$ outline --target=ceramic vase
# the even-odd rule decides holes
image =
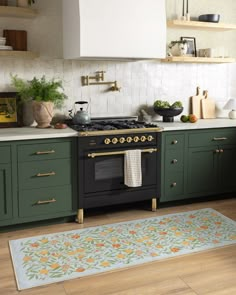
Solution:
[[[33,106],[33,112],[34,118],[38,125],[35,127],[40,128],[51,128],[50,123],[53,117],[53,110],[54,106],[53,102],[49,102],[33,101],[32,108]]]

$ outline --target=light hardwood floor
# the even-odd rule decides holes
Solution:
[[[232,295],[236,294],[236,245],[206,251],[146,264],[127,269],[123,269],[92,276],[49,285],[19,292],[17,291],[8,245],[8,240],[75,229],[130,220],[198,209],[203,208],[213,208],[232,219],[236,221],[236,199],[230,199],[226,200],[214,201],[160,209],[156,212],[152,212],[142,208],[136,203],[133,208],[123,208],[120,210],[116,210],[93,213],[86,216],[84,225],[79,225],[75,223],[66,223],[9,232],[0,234],[0,295],[7,295],[23,294],[41,295],[126,295],[191,295]]]

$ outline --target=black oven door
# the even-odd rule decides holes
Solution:
[[[130,189],[124,183],[124,154],[122,150],[111,150],[100,150],[97,152],[90,152],[84,154],[84,169],[85,173],[84,182],[84,193],[102,192],[114,190],[119,190]],[[142,149],[142,187],[144,188],[152,185],[156,185],[157,181],[157,150],[149,147],[148,149]],[[89,157],[89,153],[95,153],[95,157]]]

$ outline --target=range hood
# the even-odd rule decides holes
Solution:
[[[165,0],[69,0],[63,0],[63,54],[65,59],[134,59],[143,59],[164,58],[166,55],[166,21]]]

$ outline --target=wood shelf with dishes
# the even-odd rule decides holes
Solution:
[[[0,50],[0,57],[13,58],[26,58],[33,59],[39,57],[39,54],[35,52],[29,51],[24,51],[8,50]]]
[[[0,16],[3,17],[7,17],[24,18],[35,18],[37,15],[37,10],[33,9],[29,7],[24,7],[6,6],[0,6]]]
[[[192,21],[180,20],[168,20],[167,23],[167,28],[174,29],[187,29],[196,30],[213,31],[217,32],[223,31],[236,30],[236,24],[215,23],[211,22]],[[231,57],[202,57],[182,56],[171,56],[160,60],[163,62],[172,62],[177,63],[175,62],[184,63],[232,63],[236,62],[236,59]]]

